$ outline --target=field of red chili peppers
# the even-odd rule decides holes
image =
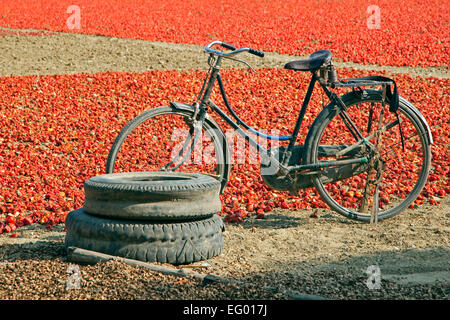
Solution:
[[[450,295],[449,240],[449,134],[450,128],[449,63],[450,7],[445,1],[397,0],[300,0],[248,1],[78,0],[46,0],[26,1],[0,0],[0,299],[285,299],[298,299],[297,293],[307,293],[333,299],[448,299]],[[126,123],[143,111],[176,101],[194,102],[202,83],[206,59],[199,48],[213,40],[222,40],[238,46],[252,47],[269,53],[255,64],[256,74],[244,69],[223,69],[222,75],[230,103],[244,121],[258,129],[278,129],[283,136],[293,128],[309,79],[308,74],[280,68],[290,57],[270,53],[308,55],[319,49],[331,49],[341,78],[386,74],[397,82],[400,95],[413,103],[427,119],[433,135],[432,162],[428,183],[414,204],[399,215],[376,225],[359,223],[329,212],[313,188],[301,190],[298,196],[269,189],[260,178],[259,164],[234,164],[229,183],[222,196],[222,215],[227,222],[222,254],[208,260],[200,271],[239,280],[241,284],[204,284],[197,281],[168,276],[113,261],[92,266],[80,266],[80,289],[68,290],[70,263],[66,258],[64,221],[69,211],[82,207],[84,199],[83,181],[105,171],[106,157],[115,138]],[[297,142],[302,145],[309,126],[322,108],[322,95],[316,90]],[[370,289],[368,267],[380,266],[381,289]],[[73,13],[68,7],[79,9],[80,26],[69,29],[68,19]]]
[[[446,1],[436,0],[425,1],[417,0],[402,0],[398,1],[382,0],[373,1],[361,0],[309,0],[241,1],[211,1],[197,0],[175,1],[154,0],[150,1],[92,0],[47,0],[25,1],[3,0],[0,9],[0,26],[27,29],[32,28],[68,32],[77,32],[127,38],[202,45],[216,38],[240,46],[247,46],[266,51],[301,55],[305,55],[324,48],[330,49],[340,59],[357,63],[402,66],[446,66],[449,60],[450,9]],[[66,23],[68,17],[67,10],[72,4],[80,8],[80,28],[69,29]]]
[[[68,31],[160,41],[204,44],[216,38],[235,44],[249,46],[264,50],[303,55],[324,47],[332,50],[335,56],[346,61],[401,66],[436,66],[448,64],[448,7],[439,0],[424,6],[420,1],[377,1],[381,14],[380,29],[368,29],[367,1],[271,1],[262,6],[257,1],[234,2],[94,1],[78,1],[82,19],[80,31],[66,29],[68,1],[3,1],[0,11],[0,25],[9,28],[37,28],[58,31]],[[144,73],[104,73],[48,76],[4,77],[0,79],[0,179],[5,187],[0,195],[1,232],[12,232],[15,228],[34,222],[50,225],[63,222],[68,211],[81,207],[83,200],[82,182],[92,176],[103,173],[106,156],[116,135],[126,122],[143,111],[173,101],[193,101],[205,73],[174,71],[153,71]],[[241,117],[257,128],[289,129],[294,123],[299,107],[298,100],[305,91],[308,75],[277,69],[266,69],[256,74],[240,71],[225,71],[224,76],[231,101],[238,110],[245,110]],[[449,106],[449,79],[425,78],[397,75],[395,79],[403,96],[417,106],[430,123],[435,141],[433,148],[433,165],[428,184],[416,204],[427,202],[435,204],[450,191],[448,175],[449,112],[441,112]],[[295,197],[283,192],[275,192],[266,187],[259,176],[259,165],[244,166],[235,164],[229,185],[222,197],[224,214],[229,221],[239,221],[252,214],[262,214],[277,207],[288,209],[323,207],[324,205],[312,189],[303,190]],[[317,95],[313,107],[305,122],[300,136],[305,136],[307,128],[322,107]],[[343,70],[340,77],[366,75],[371,72]],[[252,100],[250,106],[244,103],[251,94]]]
[[[63,222],[67,213],[82,206],[84,198],[82,182],[95,175],[104,173],[104,167],[108,151],[119,130],[132,118],[147,109],[166,104],[170,101],[193,101],[205,72],[153,71],[139,74],[127,73],[105,73],[45,76],[7,77],[0,79],[0,178],[4,187],[0,196],[2,220],[0,232],[11,232],[17,227],[34,222],[50,225]],[[306,74],[280,69],[263,69],[255,74],[241,70],[224,70],[224,80],[230,95],[230,100],[242,114],[242,118],[257,128],[278,128],[282,132],[294,125],[300,105],[295,98],[303,95],[308,79]],[[438,198],[450,193],[448,147],[450,142],[448,136],[450,116],[447,112],[442,112],[450,102],[448,94],[449,80],[433,78],[412,78],[407,75],[399,75],[395,77],[403,96],[414,103],[426,117],[431,127],[435,142],[432,147],[433,165],[428,184],[416,203],[420,205],[425,201],[435,205]],[[266,212],[278,207],[285,209],[300,209],[322,207],[323,203],[312,189],[301,190],[299,196],[292,196],[285,192],[274,191],[265,186],[259,176],[259,165],[236,164],[233,168],[231,180],[223,196],[223,212],[229,221],[240,221],[248,215]],[[303,139],[314,117],[321,109],[320,95],[316,95],[313,106],[301,133]],[[340,70],[340,75],[344,77],[364,75],[368,72]],[[251,104],[247,104],[249,93],[253,94]]]

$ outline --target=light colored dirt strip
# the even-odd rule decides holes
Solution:
[[[1,28],[6,33],[0,37],[0,76],[17,75],[92,73],[109,71],[118,72],[143,72],[151,70],[177,70],[198,69],[203,70],[207,68],[207,55],[203,53],[203,46],[157,42],[70,33],[48,33],[47,31],[30,29],[24,30]],[[414,76],[445,78],[450,78],[450,66],[422,68],[364,65],[346,62],[340,62],[338,57],[335,57],[335,66],[365,70],[381,71],[385,70],[390,73],[408,73]],[[282,68],[286,62],[305,57],[285,55],[267,51],[265,58],[261,58],[248,54],[243,54],[239,56],[255,68]],[[246,68],[244,64],[226,60],[223,67]],[[40,31],[43,35],[37,35]]]

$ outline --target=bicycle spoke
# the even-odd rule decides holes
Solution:
[[[382,103],[379,91],[367,90],[367,95],[363,97],[354,96],[351,100],[346,102],[346,113],[348,117],[339,117],[331,107],[326,114],[328,118],[317,119],[317,130],[316,135],[320,138],[314,138],[313,150],[311,163],[320,163],[325,160],[331,163],[344,159],[351,160],[364,157],[369,161],[364,166],[354,167],[349,167],[349,175],[341,175],[341,179],[332,178],[338,171],[324,170],[320,171],[312,178],[315,186],[323,200],[334,210],[341,214],[351,218],[375,223],[399,212],[409,205],[417,196],[426,181],[430,160],[430,155],[429,147],[426,142],[426,132],[421,131],[420,119],[412,113],[406,113],[403,105],[398,114],[389,111],[387,106]],[[347,120],[351,116],[352,123],[364,133],[364,137],[355,142],[355,133]],[[323,145],[334,145],[337,152],[333,154],[321,154],[318,149]],[[405,148],[402,152],[403,144]]]
[[[405,139],[404,138],[404,142],[408,141],[415,137],[420,137],[418,138],[425,137],[426,133],[424,133],[420,134],[416,133],[410,136]],[[392,149],[394,149],[394,147],[399,145],[403,142],[400,141],[385,148]],[[379,155],[382,156],[390,152],[392,153],[393,151],[391,150],[389,150]],[[397,156],[397,154],[393,154],[396,156]],[[388,160],[390,159],[389,157]]]
[[[147,111],[131,121],[119,134],[108,156],[107,167],[107,172],[166,171],[179,171],[203,173],[213,176],[222,181],[224,187],[228,178],[227,163],[222,142],[224,138],[218,135],[219,131],[210,126],[206,121],[196,124],[188,120],[192,118],[193,112],[181,110],[174,111],[171,107],[162,107]]]
[[[348,129],[353,136],[356,141],[363,139],[363,135],[360,133],[355,124],[348,115],[346,111],[342,109],[340,113],[339,111],[339,115],[342,119],[346,125]]]
[[[173,170],[175,170],[177,169],[184,163],[194,150],[196,144],[198,139],[198,132],[194,130],[194,136],[192,140],[192,142],[189,149],[185,154],[179,163],[175,166],[174,166]]]
[[[178,160],[184,154],[185,154],[180,163],[173,168],[169,169],[174,172],[178,167],[186,161],[187,157],[186,155],[189,155],[192,150],[192,144],[187,153],[185,153],[185,151],[188,146],[192,136],[193,130],[193,128],[191,128],[187,137],[181,149],[177,154],[177,155],[173,157],[170,161],[161,167],[160,166],[160,170],[166,170]]]
[[[351,151],[362,144],[367,144],[371,145],[369,141],[369,140],[374,138],[375,136],[383,133],[389,130],[395,126],[395,125],[400,123],[396,120],[389,124],[384,126],[380,129],[356,142],[356,143],[336,153],[336,156],[341,156]]]

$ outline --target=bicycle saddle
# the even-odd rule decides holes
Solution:
[[[309,58],[300,60],[292,61],[284,65],[284,69],[290,69],[298,71],[311,71],[319,69],[322,65],[327,64],[331,62],[332,54],[329,50],[320,50],[310,54]]]

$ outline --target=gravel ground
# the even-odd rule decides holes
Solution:
[[[100,262],[95,265],[76,265],[68,261],[64,247],[64,225],[56,225],[52,231],[36,224],[18,229],[19,238],[10,238],[7,233],[0,235],[0,299],[46,299],[145,300],[227,300],[234,299],[257,300],[261,299],[278,300],[300,298],[299,293],[332,299],[352,300],[369,299],[415,299],[448,300],[450,296],[450,251],[448,247],[450,202],[448,197],[438,209],[426,205],[414,210],[408,210],[398,216],[374,226],[347,221],[329,212],[320,211],[317,218],[312,218],[309,211],[275,210],[262,220],[249,220],[240,225],[228,224],[224,233],[225,245],[222,254],[206,261],[208,267],[200,268],[202,263],[193,263],[187,267],[197,267],[196,272],[208,273],[239,281],[228,283],[215,282],[206,285],[197,279],[165,275],[141,267],[131,266],[119,261]],[[373,264],[380,268],[380,289],[369,289],[367,268]],[[80,277],[79,287],[73,285],[74,273],[69,271],[75,267]],[[185,266],[164,265],[174,268],[181,268]]]
[[[0,234],[0,299],[7,300],[67,299],[71,300],[102,299],[188,300],[271,299],[281,300],[298,298],[295,293],[308,294],[333,299],[425,299],[448,300],[450,296],[450,258],[449,239],[450,197],[446,196],[440,206],[425,205],[413,210],[408,210],[376,226],[349,221],[326,210],[318,210],[317,218],[311,217],[312,211],[298,211],[276,210],[267,214],[264,220],[250,219],[239,225],[226,224],[225,245],[222,254],[207,261],[208,267],[196,270],[236,280],[240,283],[211,283],[206,285],[195,279],[165,275],[116,261],[101,262],[95,265],[75,265],[68,261],[64,249],[64,225],[57,225],[52,231],[36,224],[18,229],[18,238],[10,238],[8,234]],[[113,71],[132,71],[139,72],[152,69],[177,69],[200,68],[205,66],[205,56],[201,54],[201,47],[69,34],[21,35],[5,32],[0,38],[2,53],[0,60],[0,75],[44,74]],[[390,72],[409,72],[414,75],[448,77],[448,67],[421,69],[387,67]],[[293,58],[272,53],[262,60],[250,56],[250,62],[256,67],[278,67]],[[381,283],[379,289],[369,289],[367,269],[372,266],[379,266]],[[74,275],[70,270],[79,270],[79,284],[72,282]],[[345,65],[349,67],[379,69],[385,67]]]
[[[61,300],[162,300],[210,300],[239,299],[283,299],[283,294],[260,289],[262,285],[252,285],[247,287],[231,284],[222,284],[204,285],[198,280],[165,275],[149,271],[141,267],[133,267],[117,261],[102,262],[92,266],[84,266],[79,268],[79,273],[67,274],[69,266],[75,266],[65,262],[60,258],[48,260],[28,260],[8,263],[0,268],[2,273],[14,274],[14,277],[1,277],[2,288],[0,290],[1,299],[28,300],[52,299]],[[76,284],[70,286],[72,274],[79,274],[81,280],[78,288]]]

